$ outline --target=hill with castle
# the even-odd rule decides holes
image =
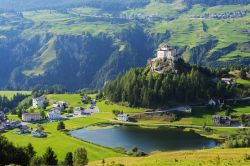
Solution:
[[[166,43],[164,43],[160,45],[156,52],[156,57],[148,60],[148,64],[150,67],[152,72],[155,73],[161,74],[165,72],[177,73],[181,71],[187,70],[189,68],[184,62],[181,56],[181,54],[178,54],[176,49],[171,47]]]

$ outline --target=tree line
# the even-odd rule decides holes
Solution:
[[[4,95],[0,95],[0,110],[2,110],[6,113],[18,106],[19,102],[20,102],[28,96],[28,95],[18,93],[13,96],[13,97],[9,99],[8,97]]]
[[[131,106],[145,106],[150,107],[155,106],[166,105],[172,102],[183,103],[198,102],[210,99],[211,98],[227,98],[233,96],[235,93],[235,88],[232,86],[226,85],[220,82],[214,82],[212,79],[211,74],[204,69],[193,66],[188,72],[184,72],[177,74],[167,73],[156,75],[152,73],[149,67],[143,68],[137,68],[133,69],[121,76],[114,80],[109,82],[104,86],[103,91],[105,96],[109,99],[114,102],[127,102]]]
[[[87,152],[85,148],[79,148],[74,151],[74,153],[70,152],[67,153],[63,162],[59,163],[58,159],[56,154],[51,147],[48,147],[45,152],[42,156],[37,156],[32,144],[29,143],[26,147],[15,147],[12,143],[8,141],[6,137],[0,135],[0,165],[7,165],[11,164],[27,166],[30,165],[30,166],[51,165],[65,165],[69,166],[78,165],[85,165],[88,163]]]

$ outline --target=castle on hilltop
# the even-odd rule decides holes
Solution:
[[[157,50],[156,57],[148,61],[149,64],[151,68],[152,72],[162,73],[162,72],[167,70],[167,71],[171,70],[173,72],[178,72],[175,69],[175,62],[177,62],[180,58],[181,60],[181,56],[177,54],[177,53],[176,49],[172,48],[168,45],[166,44],[162,44]]]

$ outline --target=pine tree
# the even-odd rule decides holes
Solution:
[[[88,163],[87,152],[85,148],[78,148],[74,153],[74,164],[75,166],[79,166],[86,165]]]
[[[43,156],[43,161],[45,165],[57,165],[58,162],[57,157],[57,156],[54,152],[51,147],[48,147],[46,150],[45,154]]]
[[[73,166],[73,153],[72,152],[68,152],[66,155],[64,162],[65,165],[69,166]]]
[[[63,121],[59,121],[57,126],[57,130],[61,130],[65,129],[65,125]]]

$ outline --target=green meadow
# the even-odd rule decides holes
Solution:
[[[131,107],[123,106],[119,104],[113,103],[106,100],[101,100],[103,101],[99,101],[98,100],[97,105],[101,112],[113,112],[111,111],[116,110],[123,111],[125,113],[131,113],[142,112],[146,111],[145,109],[141,108],[135,108]]]
[[[46,95],[47,99],[53,101],[63,101],[67,102],[70,106],[75,107],[87,107],[91,106],[89,104],[85,104],[81,101],[81,97],[80,94],[48,94],[50,95]]]
[[[6,96],[10,99],[15,95],[18,93],[21,94],[30,95],[31,93],[31,91],[0,91],[0,95],[2,96]]]
[[[88,157],[90,161],[99,160],[109,157],[115,157],[122,156],[122,154],[117,153],[112,150],[111,149],[92,144],[72,137],[71,136],[59,131],[56,129],[57,125],[57,122],[51,122],[53,123],[49,123],[43,124],[45,131],[48,135],[46,138],[35,138],[30,135],[19,135],[13,134],[13,130],[9,131],[8,132],[3,134],[5,136],[12,142],[16,145],[22,146],[26,146],[29,142],[30,143],[34,146],[35,150],[37,153],[37,155],[42,155],[45,151],[45,149],[49,146],[53,148],[57,155],[59,160],[62,162],[67,152],[72,152],[77,148],[82,147],[86,148],[86,149],[88,153]],[[82,127],[105,121],[100,119],[94,118],[74,118],[76,119],[72,119],[65,121],[65,123],[66,129],[70,129],[70,130]],[[33,126],[34,128],[34,125],[30,125]]]

